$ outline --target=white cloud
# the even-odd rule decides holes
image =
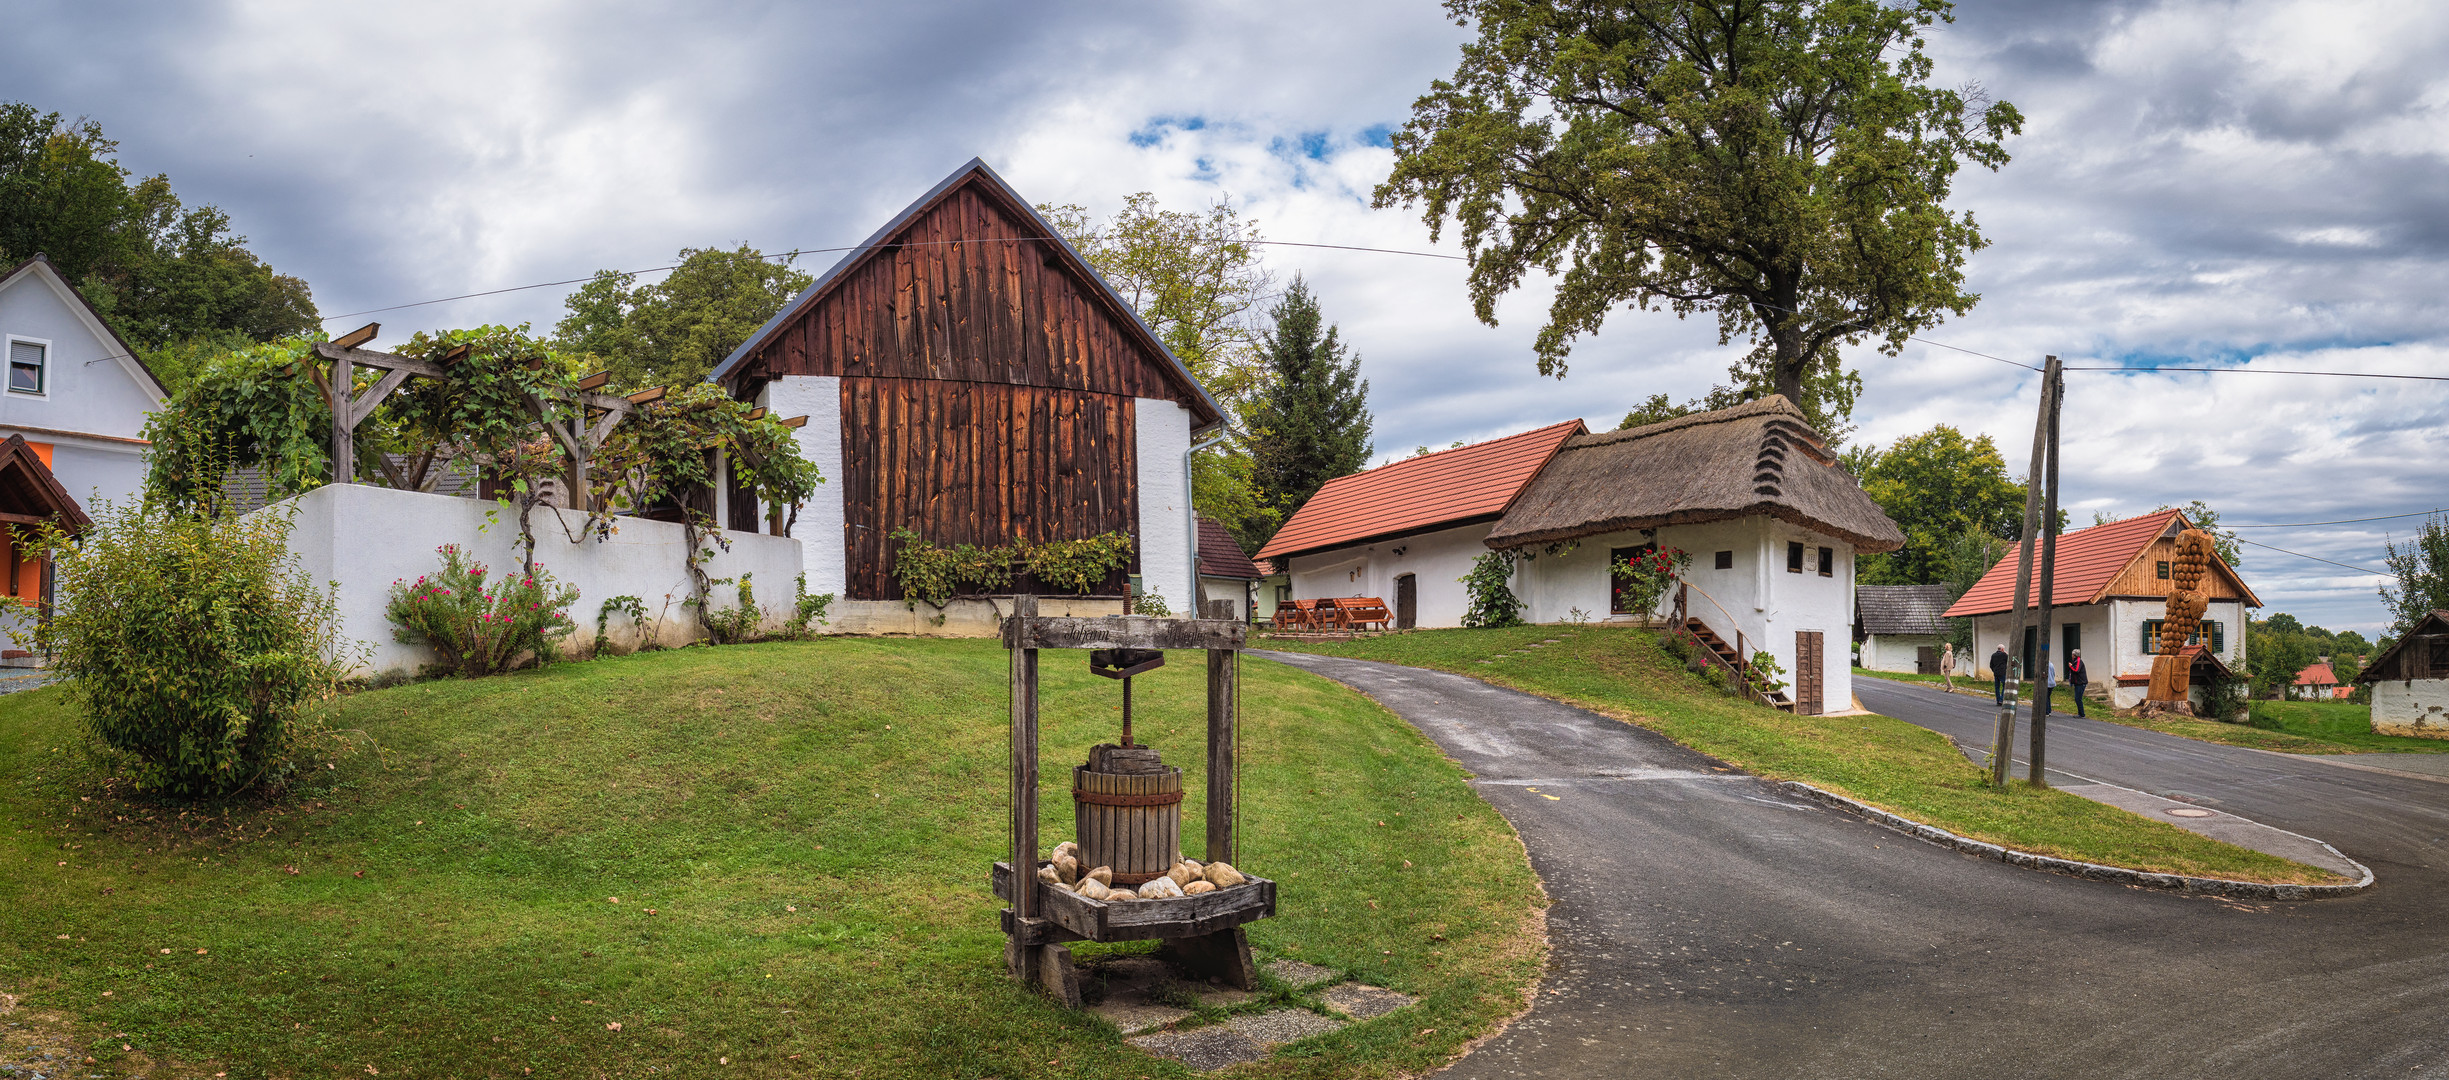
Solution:
[[[23,61],[0,71],[0,95],[102,120],[139,172],[167,171],[188,198],[220,203],[274,265],[310,279],[327,314],[664,262],[678,247],[747,242],[772,251],[853,243],[964,159],[982,154],[1033,199],[1110,209],[1135,190],[1187,207],[1229,191],[1273,239],[1442,252],[1414,211],[1368,207],[1392,157],[1369,136],[1401,123],[1429,80],[1450,73],[1463,35],[1433,5],[1386,3],[1177,7],[734,5],[665,10],[595,5],[250,3],[121,17],[85,4],[26,13],[11,27]],[[1982,305],[1927,337],[2030,364],[2052,351],[2079,365],[2145,362],[2404,372],[2449,372],[2449,66],[2449,8],[2412,3],[2095,2],[1969,6],[1932,40],[1944,83],[1976,78],[2031,119],[2005,172],[1963,175],[1957,196],[1996,242],[1970,266]],[[2312,521],[2432,508],[2444,489],[2422,452],[2449,419],[2449,391],[2438,385],[2266,375],[2076,373],[2070,376],[2064,466],[2076,520],[2203,498],[2236,522]],[[1717,345],[1713,324],[1626,311],[1576,347],[1568,379],[1537,377],[1529,351],[1546,303],[1539,281],[1503,301],[1494,329],[1472,317],[1460,262],[1278,246],[1269,263],[1305,274],[1366,364],[1383,454],[1493,436],[1577,415],[1604,427],[1649,393],[1702,394],[1742,348]],[[2020,470],[2037,386],[2030,372],[1918,343],[1893,358],[1856,350],[1867,384],[1858,437],[1882,442],[1942,422],[1991,434]],[[2244,573],[2273,605],[2334,628],[2372,629],[2384,618],[2367,582],[2339,568],[2250,548]],[[393,328],[558,318],[560,289],[544,289],[382,315]],[[2407,523],[2253,532],[2252,538],[2356,565],[2377,566],[2381,537]]]

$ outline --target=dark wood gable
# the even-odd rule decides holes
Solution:
[[[1068,246],[1053,238],[1036,214],[980,166],[972,166],[903,216],[899,223],[827,275],[725,373],[725,379],[751,382],[787,374],[926,379],[1053,388],[1178,401],[1190,409],[1201,427],[1219,420],[1211,403]]]
[[[1215,404],[1073,251],[982,163],[973,162],[928,194],[817,283],[718,369],[716,376],[744,398],[767,379],[788,376],[840,376],[844,476],[827,478],[843,487],[849,600],[901,599],[891,572],[893,530],[908,527],[939,546],[1076,539],[1119,530],[1139,536],[1135,398],[1174,400],[1190,410],[1194,429],[1221,420]],[[1127,581],[1119,572],[1094,592],[1119,596]],[[1152,462],[1149,467],[1179,470],[1179,462]]]

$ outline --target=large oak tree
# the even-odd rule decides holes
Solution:
[[[2018,110],[1978,91],[1932,87],[1922,33],[1952,12],[1946,0],[1623,0],[1605,4],[1536,0],[1447,0],[1449,14],[1479,31],[1451,80],[1436,81],[1393,141],[1397,165],[1375,194],[1378,206],[1421,204],[1433,232],[1454,220],[1471,257],[1470,290],[1478,317],[1493,326],[1497,301],[1535,271],[1555,277],[1556,291],[1535,349],[1542,374],[1561,375],[1573,339],[1597,331],[1618,304],[1716,315],[1722,340],[1749,339],[1755,349],[1733,369],[1738,383],[1784,394],[1820,419],[1851,404],[1836,347],[1871,337],[1892,353],[1914,332],[1969,309],[1978,297],[1962,289],[1965,256],[1986,244],[1971,214],[1943,206],[1961,163],[1996,168],[2009,159],[2000,141],[2021,128]]]

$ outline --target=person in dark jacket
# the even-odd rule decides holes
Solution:
[[[2088,683],[2088,669],[2082,658],[2080,650],[2072,650],[2066,666],[2066,683],[2071,687],[2078,717],[2085,716],[2084,694]]]
[[[1996,703],[2002,707],[2006,705],[2005,688],[2011,669],[2011,659],[2004,643],[2000,643],[1988,663],[1994,677],[1994,692]]]

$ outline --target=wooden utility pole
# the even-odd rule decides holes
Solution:
[[[2003,643],[2009,651],[2009,697],[1998,709],[1991,766],[1992,784],[2004,788],[2008,778],[2016,725],[2015,705],[2025,673],[2021,668],[2022,646],[2032,593],[2035,544],[2048,443],[2053,376],[2058,368],[2054,355],[2046,363],[2031,452],[2028,459],[2026,500],[2018,544],[2018,571],[2007,640]]]
[[[2045,753],[2046,719],[2052,708],[2052,682],[2048,675],[2053,637],[2055,544],[2058,535],[2060,418],[2063,394],[2063,367],[2054,355],[2047,358],[2045,378],[2045,411],[2048,442],[2044,488],[2037,658],[2044,669],[2042,692],[2033,710],[2029,758],[2029,783],[2045,787]],[[2056,670],[2063,672],[2066,661],[2060,658]]]

